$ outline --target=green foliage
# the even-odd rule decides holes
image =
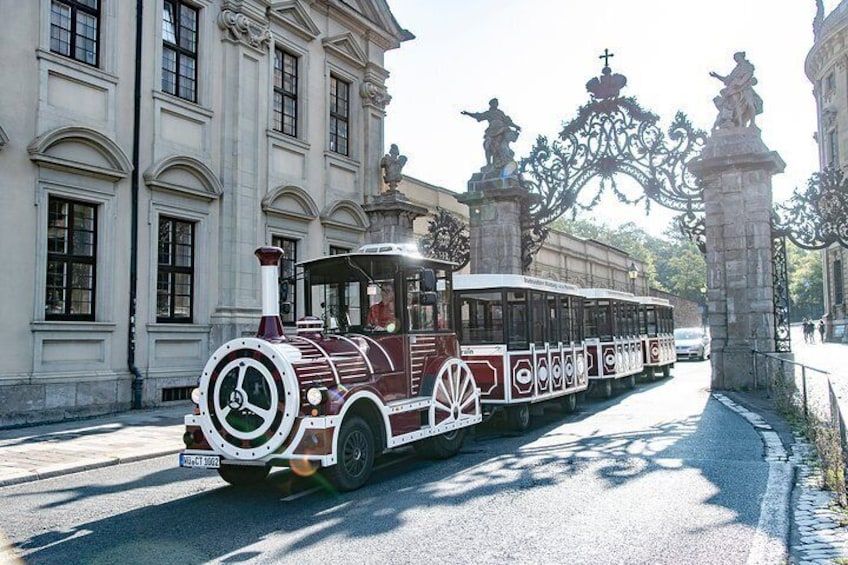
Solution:
[[[809,316],[820,316],[823,312],[823,284],[821,252],[804,250],[797,247],[790,242],[787,242],[787,264],[789,287],[789,297],[791,307],[800,313]]]
[[[613,228],[606,224],[584,219],[566,220],[561,218],[553,223],[551,227],[577,236],[598,241],[626,252],[646,265],[646,276],[650,286],[698,302],[703,300],[701,289],[706,287],[706,266],[705,259],[696,246],[683,236],[671,228],[664,233],[662,239],[652,236],[631,222]]]

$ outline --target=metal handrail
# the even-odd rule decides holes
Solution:
[[[829,378],[832,373],[790,360],[777,354],[768,352],[760,352],[753,348],[754,389],[758,387],[757,379],[759,374],[758,367],[758,356],[770,358],[779,362],[782,368],[787,364],[801,368],[802,393],[803,403],[803,414],[805,421],[808,420],[808,402],[807,379],[807,372],[812,371],[828,377],[828,385],[829,391],[832,395],[832,389]]]

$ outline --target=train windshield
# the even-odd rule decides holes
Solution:
[[[306,314],[321,317],[325,330],[333,332],[373,332],[404,333],[452,331],[451,312],[451,272],[443,263],[399,254],[354,254],[328,257],[303,263],[305,285],[307,289]]]

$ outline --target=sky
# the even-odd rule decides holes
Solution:
[[[804,61],[813,44],[812,21],[815,14],[815,0],[387,0],[399,24],[417,37],[386,54],[385,65],[391,74],[386,84],[392,99],[386,110],[385,147],[394,142],[408,159],[403,173],[431,184],[464,193],[468,179],[485,163],[481,140],[486,124],[460,114],[460,110],[484,111],[492,97],[498,97],[501,109],[523,128],[519,140],[511,145],[518,159],[527,155],[538,134],[554,137],[589,99],[585,83],[600,74],[604,63],[599,58],[605,48],[615,55],[609,60],[612,71],[628,77],[621,95],[635,97],[642,107],[658,115],[664,132],[678,110],[687,114],[694,126],[709,132],[717,113],[712,101],[723,84],[709,75],[710,70],[726,76],[733,68],[735,51],[745,51],[759,81],[756,90],[764,101],[764,112],[756,118],[765,144],[787,162],[785,172],[773,177],[774,202],[784,201],[818,169],[818,149],[813,137],[817,122],[811,84],[804,73]],[[646,218],[644,208],[617,204],[611,194],[589,215],[612,226],[630,220],[657,237],[667,228],[674,214],[655,204]],[[620,177],[618,185],[635,196],[640,187]],[[835,7],[839,0],[824,0],[826,14]]]

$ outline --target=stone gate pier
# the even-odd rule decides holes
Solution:
[[[777,153],[769,150],[762,140],[759,128],[749,125],[715,129],[706,143],[699,158],[690,163],[689,170],[702,181],[705,210],[708,318],[712,337],[712,388],[717,389],[744,389],[753,387],[752,350],[775,352],[774,288],[772,242],[772,175],[784,171],[785,163]]]

